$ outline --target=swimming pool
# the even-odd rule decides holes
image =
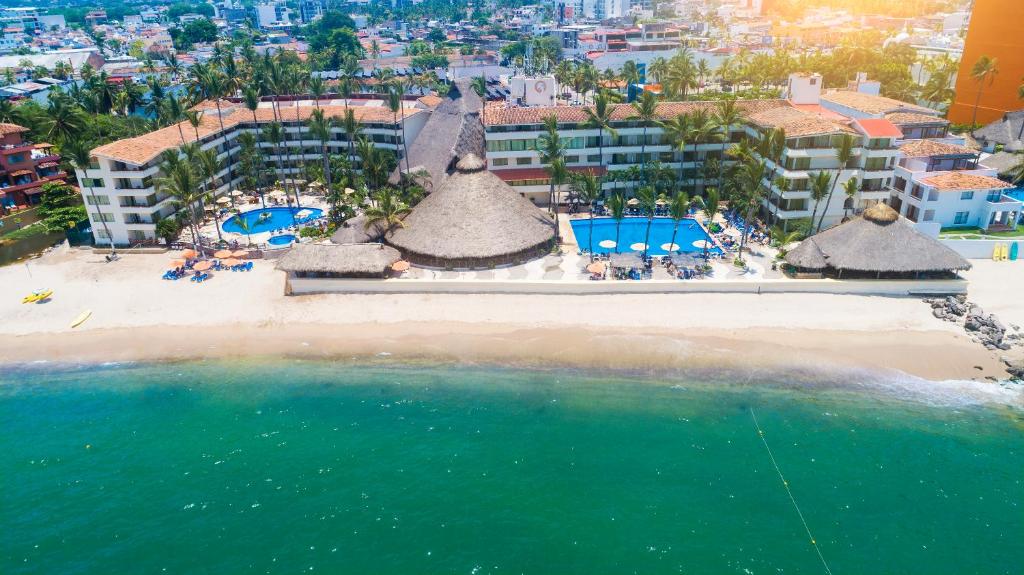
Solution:
[[[284,234],[276,236],[272,236],[268,241],[269,244],[277,246],[286,245],[290,244],[296,240],[296,236],[289,234]]]
[[[675,238],[676,250],[670,250],[668,245],[671,240],[675,221],[670,218],[660,217],[653,220],[650,231],[650,244],[649,255],[666,255],[669,251],[702,252],[704,240],[711,242],[710,252],[718,253],[722,250],[717,247],[704,230],[695,220],[687,219],[681,221]],[[647,230],[647,219],[642,217],[629,217],[622,220],[619,226],[619,252],[643,251],[645,235]],[[598,253],[615,252],[616,222],[610,218],[594,218],[593,223],[593,252]],[[579,248],[584,251],[589,249],[590,229],[590,221],[586,218],[572,220],[571,223]]]
[[[253,210],[237,216],[229,216],[222,225],[223,231],[231,233],[245,233],[249,235],[286,228],[295,224],[301,224],[322,216],[323,210],[316,208],[273,207]],[[237,219],[242,217],[247,225],[247,231],[243,231]]]

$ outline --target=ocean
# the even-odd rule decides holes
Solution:
[[[1024,418],[1016,408],[978,403],[974,394],[958,394],[955,386],[935,386],[941,393],[921,392],[921,381],[842,385],[811,374],[617,374],[452,365],[407,365],[384,358],[368,363],[286,360],[91,366],[38,365],[0,369],[0,574],[219,573],[531,574],[662,573],[711,574],[1018,574],[1024,561]]]

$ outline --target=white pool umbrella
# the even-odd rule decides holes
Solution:
[[[615,241],[611,240],[601,240],[598,245],[603,248],[613,248],[617,245]]]

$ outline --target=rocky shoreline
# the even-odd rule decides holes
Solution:
[[[983,345],[986,349],[1007,351],[1019,346],[1024,346],[1024,336],[1019,325],[1012,324],[1007,327],[995,314],[987,313],[978,305],[968,301],[966,294],[941,298],[928,298],[923,300],[930,305],[936,318],[962,326],[971,339]],[[1024,380],[1024,360],[1016,361],[1004,358],[1007,370],[1014,379]]]

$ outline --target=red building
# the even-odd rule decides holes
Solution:
[[[53,181],[64,181],[67,175],[59,168],[60,156],[52,153],[52,145],[45,143],[35,144],[23,141],[23,135],[28,129],[14,124],[0,123],[0,213],[26,208],[39,203],[43,184]]]

